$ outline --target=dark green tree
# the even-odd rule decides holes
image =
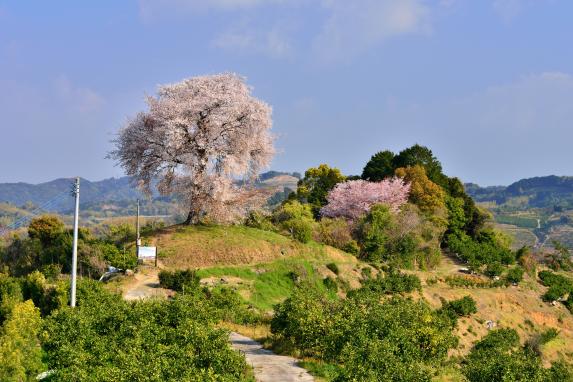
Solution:
[[[442,186],[446,184],[447,179],[442,172],[442,165],[434,155],[430,149],[424,146],[417,144],[401,151],[392,161],[394,169],[402,167],[411,167],[419,165],[425,168],[428,178],[435,183]]]
[[[361,178],[365,180],[374,181],[379,181],[394,174],[394,170],[395,168],[393,162],[395,155],[394,153],[388,150],[384,150],[374,154],[364,168],[362,174]]]

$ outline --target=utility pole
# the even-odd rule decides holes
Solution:
[[[140,233],[140,218],[139,220],[140,212],[140,201],[141,200],[137,199],[137,208],[136,227],[136,255],[139,259],[139,248],[141,244]]]
[[[78,235],[79,213],[79,207],[80,185],[80,178],[77,176],[74,186],[73,192],[75,196],[75,211],[74,216],[73,239],[72,268],[71,282],[70,301],[70,306],[75,308],[76,304],[76,289],[77,267],[77,255]]]

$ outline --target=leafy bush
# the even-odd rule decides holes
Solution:
[[[38,336],[41,330],[42,322],[39,311],[30,300],[23,302],[18,302],[12,307],[0,329],[0,381],[12,382],[29,381],[35,380],[36,375],[45,369],[42,360],[42,350],[39,343]]]
[[[327,290],[331,291],[335,293],[338,292],[338,286],[336,280],[329,276],[327,276],[327,277],[323,279],[323,283],[327,289]]]
[[[421,282],[418,276],[399,273],[395,271],[391,271],[384,276],[379,275],[375,278],[367,278],[362,284],[361,288],[348,292],[348,297],[367,295],[372,294],[379,295],[397,293],[409,293],[417,290],[421,290]]]
[[[573,291],[573,282],[569,279],[563,276],[554,273],[550,271],[542,271],[537,275],[542,282],[542,284],[549,287],[549,290],[541,297],[545,301],[554,301],[558,300],[567,294]]]
[[[345,219],[339,218],[335,219],[323,218],[317,223],[316,236],[317,241],[334,247],[343,250],[354,242],[351,232],[352,230],[350,224]]]
[[[522,267],[517,266],[508,270],[507,274],[506,275],[506,280],[511,283],[516,283],[516,284],[522,281],[523,280],[524,270]]]
[[[447,302],[442,309],[450,310],[460,317],[464,316],[468,316],[472,314],[477,313],[477,306],[475,300],[470,296],[464,296],[463,298]]]
[[[285,203],[274,211],[272,219],[280,228],[287,232],[296,240],[305,243],[311,240],[314,222],[310,206],[299,202],[295,200],[292,200]]]
[[[489,332],[483,339],[476,343],[463,364],[462,371],[466,378],[471,382],[508,381],[561,381],[555,378],[561,371],[556,368],[544,369],[539,358],[535,353],[531,352],[520,346],[518,334],[512,329],[497,329]]]
[[[445,278],[445,282],[452,287],[481,288],[493,288],[505,286],[506,282],[503,280],[498,280],[494,281],[488,280],[483,280],[476,277],[456,275],[457,276],[448,276]]]
[[[451,332],[451,322],[435,312],[424,302],[398,297],[382,301],[374,295],[331,301],[313,290],[299,289],[292,296],[276,307],[276,312],[271,323],[271,328],[275,341],[287,342],[304,355],[312,356],[330,363],[345,365],[340,370],[336,381],[404,381],[408,380],[423,381],[430,381],[431,375],[427,368],[444,360],[449,349],[455,346],[458,342]]]
[[[326,267],[335,274],[338,275],[339,273],[339,269],[336,263],[330,263],[326,264]]]
[[[112,295],[101,288],[100,284],[80,282],[78,286],[78,306],[74,309],[67,308],[59,310],[46,319],[42,338],[48,368],[55,370],[52,380],[73,381],[197,381],[247,381],[245,358],[229,348],[227,332],[213,327],[213,321],[217,316],[203,295],[196,294],[178,295],[171,301],[151,300],[134,304],[123,301],[120,296]]]
[[[254,210],[255,211],[250,211],[245,220],[245,225],[249,227],[255,228],[267,231],[275,232],[277,229],[273,224],[270,216],[260,211]]]
[[[358,255],[360,253],[360,249],[359,244],[354,240],[352,240],[347,243],[341,249],[346,252],[354,255]]]
[[[488,276],[494,278],[492,277],[500,276],[503,272],[504,268],[503,267],[500,263],[494,262],[496,263],[492,263],[488,264],[484,273]]]
[[[178,270],[172,271],[162,270],[159,274],[159,279],[161,287],[174,290],[179,292],[184,291],[189,292],[198,288],[200,280],[195,271],[190,269],[185,270]]]

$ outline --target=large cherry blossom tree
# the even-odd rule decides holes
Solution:
[[[158,180],[158,190],[163,195],[176,193],[182,197],[187,214],[187,224],[194,223],[206,216],[217,221],[229,220],[242,212],[255,193],[248,186],[251,182],[237,180],[254,180],[262,169],[268,166],[274,153],[273,138],[270,132],[272,123],[270,106],[251,95],[251,89],[239,75],[228,73],[190,78],[177,83],[160,86],[156,97],[147,97],[148,110],[139,113],[121,129],[115,143],[115,150],[110,154],[140,186],[145,191],[149,193],[154,182]]]
[[[371,182],[363,180],[353,180],[338,184],[330,191],[327,197],[327,205],[321,209],[321,215],[327,217],[340,217],[355,221],[368,212],[373,205],[378,204],[386,204],[392,212],[398,212],[400,207],[407,202],[410,189],[410,184],[406,183],[400,178],[394,177],[378,182]]]

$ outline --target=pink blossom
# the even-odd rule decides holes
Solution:
[[[321,215],[327,217],[342,217],[351,220],[356,220],[368,212],[373,205],[378,204],[384,204],[388,206],[390,210],[395,213],[399,211],[399,208],[407,202],[410,189],[410,184],[405,182],[400,178],[395,177],[390,179],[386,179],[379,182],[371,182],[363,180],[358,180],[348,181],[337,185],[329,193],[327,197],[328,204],[321,209]]]

